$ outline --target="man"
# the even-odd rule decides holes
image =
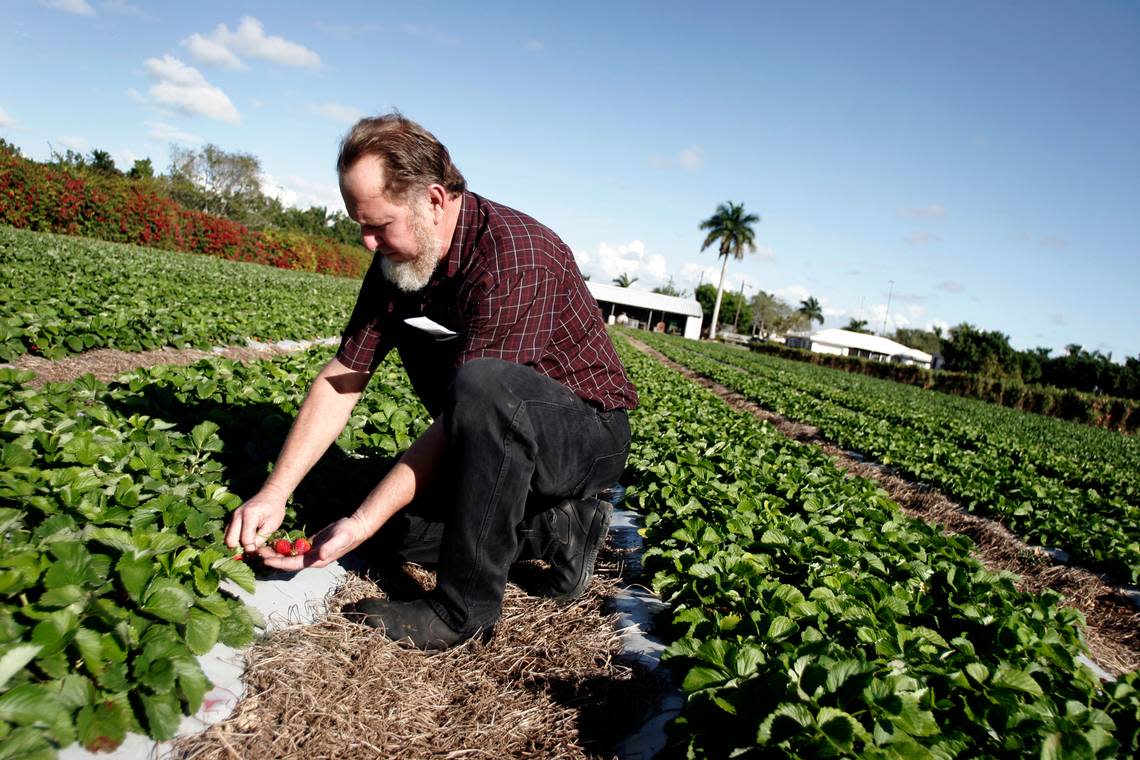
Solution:
[[[638,401],[568,247],[551,231],[526,215],[471,193],[445,147],[420,125],[395,114],[359,121],[342,142],[337,168],[348,215],[361,226],[362,241],[375,255],[335,358],[318,374],[287,437],[275,468],[260,491],[235,511],[225,536],[227,545],[257,552],[268,566],[284,570],[329,564],[372,537],[395,557],[437,567],[437,587],[428,597],[408,600],[365,599],[347,611],[396,640],[407,639],[422,649],[444,649],[479,634],[487,636],[497,621],[510,565],[519,558],[546,558],[551,570],[533,586],[537,594],[570,599],[584,591],[609,523],[611,506],[592,496],[616,481],[624,468],[630,437],[626,412]],[[318,533],[305,557],[277,557],[264,541],[283,521],[287,498],[341,432],[377,365],[393,347],[398,350],[414,388],[435,420],[355,510]]]

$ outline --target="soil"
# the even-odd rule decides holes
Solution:
[[[157,365],[188,365],[205,358],[218,357],[245,362],[288,352],[275,347],[257,348],[233,346],[213,351],[167,348],[142,352],[126,352],[115,349],[97,349],[69,356],[59,360],[51,360],[26,354],[21,356],[11,365],[20,370],[33,372],[37,376],[29,385],[37,387],[50,382],[71,382],[89,373],[101,381],[109,382],[132,370]]]
[[[644,343],[624,336],[636,347],[715,393],[735,409],[748,412],[770,423],[788,438],[818,446],[831,457],[840,468],[853,475],[877,481],[906,514],[940,526],[946,532],[968,536],[977,545],[973,555],[991,571],[1009,571],[1019,576],[1018,588],[1035,594],[1050,588],[1062,596],[1063,604],[1080,611],[1086,619],[1085,638],[1093,661],[1114,676],[1140,668],[1140,610],[1122,593],[1122,589],[1101,576],[1080,567],[1056,564],[1049,554],[1022,541],[998,521],[970,514],[962,505],[927,485],[909,480],[886,468],[835,446],[822,438],[815,427],[792,421],[761,407],[746,397],[670,360]]]

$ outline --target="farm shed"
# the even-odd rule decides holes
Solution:
[[[621,323],[652,330],[663,322],[665,326],[665,332],[675,333],[694,340],[699,339],[703,314],[701,306],[695,299],[670,296],[587,281],[587,287],[598,303],[606,322],[610,324]]]
[[[903,345],[883,337],[839,329],[826,329],[811,335],[809,349],[816,352],[858,357],[878,361],[920,366],[929,369],[933,358],[930,354]]]

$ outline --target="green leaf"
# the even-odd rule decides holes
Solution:
[[[45,591],[38,601],[39,606],[51,609],[67,607],[80,601],[86,597],[86,592],[79,585],[67,585]]]
[[[795,631],[798,627],[796,623],[787,616],[777,616],[770,623],[766,636],[770,640],[777,641],[786,637]]]
[[[132,552],[134,547],[131,534],[124,530],[116,528],[102,526],[104,527],[89,527],[87,533],[88,539],[109,547],[123,553]]]
[[[42,648],[42,645],[25,643],[9,647],[0,658],[0,689],[4,686],[10,678],[25,667],[31,660],[35,658]]]
[[[728,676],[722,671],[712,668],[702,666],[698,666],[691,669],[686,675],[682,687],[685,692],[689,693],[724,683]]]
[[[213,685],[206,677],[197,660],[183,657],[174,660],[175,670],[177,674],[179,689],[186,704],[186,709],[189,714],[195,713],[200,708],[205,695]]]
[[[172,738],[175,734],[181,721],[181,708],[177,697],[168,692],[163,694],[150,694],[144,692],[137,694],[143,706],[146,719],[146,727],[151,738],[161,741]]]
[[[993,686],[1006,688],[1023,692],[1039,698],[1044,695],[1039,684],[1034,680],[1030,674],[1020,670],[1010,668],[998,669],[991,682]]]
[[[32,642],[43,647],[37,657],[42,658],[59,652],[67,645],[78,626],[78,618],[76,614],[68,610],[60,610],[51,613],[35,626],[31,638]]]
[[[43,724],[50,724],[67,712],[63,704],[43,686],[36,684],[22,684],[0,695],[0,720],[6,721],[20,725]]]
[[[189,611],[189,620],[186,627],[186,642],[192,652],[199,655],[206,654],[217,643],[221,628],[221,620],[209,612],[196,608]]]
[[[186,623],[188,619],[188,612],[194,601],[194,596],[172,579],[158,578],[152,585],[141,608],[147,612],[165,620],[176,623]]]
[[[856,732],[861,728],[853,717],[844,711],[829,707],[822,707],[815,720],[821,731],[836,750],[845,753],[851,752]]]
[[[989,670],[983,663],[973,662],[966,665],[965,670],[970,677],[976,682],[980,684],[985,682],[989,675]]]
[[[233,581],[241,588],[250,593],[254,593],[256,589],[254,572],[246,563],[227,557],[214,563],[212,567],[223,576]]]
[[[151,558],[127,553],[120,558],[116,566],[120,579],[131,598],[137,601],[141,599],[144,591],[156,570],[154,562]]]
[[[901,694],[902,708],[898,715],[889,718],[899,729],[912,736],[924,737],[937,735],[940,729],[932,713],[921,708],[918,697],[913,694]]]
[[[126,737],[129,716],[125,706],[119,702],[107,700],[94,705],[87,705],[80,710],[76,720],[79,741],[89,752],[109,752],[117,748]]]

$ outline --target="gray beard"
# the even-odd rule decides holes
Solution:
[[[415,259],[405,262],[395,262],[387,258],[381,259],[381,271],[385,278],[401,290],[409,293],[421,290],[427,286],[439,262],[427,256],[419,255]]]

